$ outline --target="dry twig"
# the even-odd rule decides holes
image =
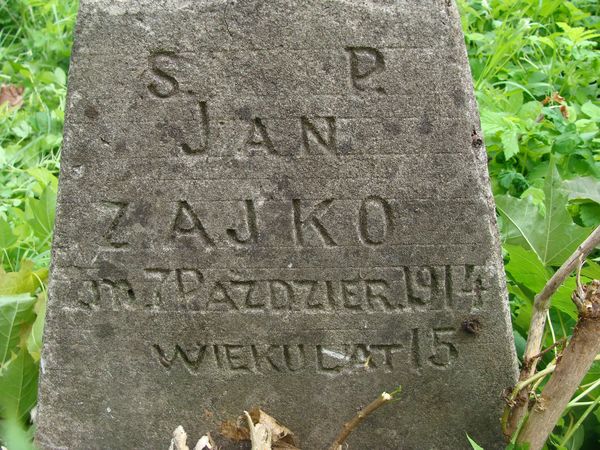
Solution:
[[[349,421],[344,424],[340,432],[328,450],[341,450],[344,443],[350,434],[370,415],[382,406],[388,403],[394,399],[396,395],[400,393],[402,387],[399,387],[391,393],[384,392],[375,400],[362,409]]]
[[[537,450],[542,448],[580,383],[600,351],[600,280],[595,280],[584,287],[578,286],[572,297],[578,308],[579,318],[572,337],[557,363],[554,372],[542,391],[541,397],[529,414],[517,439],[521,443],[529,443],[531,450]]]
[[[590,235],[548,281],[540,293],[535,297],[532,317],[529,329],[526,347],[523,358],[523,366],[520,373],[519,382],[530,379],[534,375],[539,357],[540,349],[546,322],[546,315],[550,305],[550,300],[552,296],[565,280],[596,246],[600,245],[600,225]],[[517,395],[512,405],[508,405],[504,415],[509,417],[503,424],[503,431],[507,437],[512,436],[519,428],[528,412],[529,390],[525,387]]]

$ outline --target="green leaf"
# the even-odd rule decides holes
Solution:
[[[544,218],[530,198],[520,199],[505,195],[496,197],[497,208],[507,223],[505,243],[522,245],[526,241],[526,246],[534,251],[544,266],[560,265],[569,257],[580,243],[591,233],[592,229],[580,227],[574,223],[566,208],[568,199],[567,195],[561,186],[561,181],[554,164],[550,164],[544,187],[544,202],[546,213]]]
[[[591,227],[597,227],[600,223],[600,204],[596,203],[587,203],[580,206],[580,214],[581,221],[584,226]]]
[[[589,101],[585,103],[585,104],[581,106],[581,110],[588,116],[591,118],[596,120],[600,120],[600,107],[594,104],[590,101]]]
[[[516,297],[516,301],[511,303],[512,309],[515,316],[513,320],[513,325],[524,331],[528,330],[529,325],[531,320],[533,300],[526,294],[522,290],[517,284],[507,284],[507,290]]]
[[[504,248],[508,251],[510,258],[505,267],[506,270],[516,282],[530,290],[535,294],[539,293],[544,287],[552,274],[548,269],[544,267],[535,253],[520,246],[512,245],[505,245]],[[574,277],[569,277],[552,297],[551,306],[567,314],[573,319],[577,319],[577,311],[571,299],[571,295],[575,287],[575,282]],[[523,314],[528,309],[524,309],[519,315]],[[521,291],[520,296],[524,296]]]
[[[4,296],[0,296],[0,368],[9,358],[11,352],[19,345],[21,331],[24,327],[32,323],[35,316],[33,309],[36,299],[29,294],[20,294],[22,295]]]
[[[39,238],[45,240],[51,237],[54,224],[56,201],[56,191],[53,190],[51,185],[47,185],[44,189],[39,199],[32,198],[28,199],[27,208],[28,223],[29,223],[35,235]]]
[[[515,348],[517,355],[519,359],[522,359],[526,346],[526,340],[517,330],[513,330],[513,335],[515,344]]]
[[[0,296],[5,295],[11,295],[27,293],[33,293],[47,280],[48,271],[46,268],[33,271],[33,263],[30,261],[22,261],[20,270],[17,272],[9,272],[7,273],[0,267]]]
[[[564,185],[568,193],[569,199],[588,199],[598,203],[600,203],[600,181],[593,177],[580,177],[565,181]]]
[[[29,428],[14,417],[6,417],[0,424],[0,435],[4,444],[5,444],[7,449],[30,450],[36,450],[32,442],[33,427]]]
[[[13,246],[17,241],[17,236],[14,235],[10,226],[8,222],[0,218],[0,249],[7,249]]]
[[[10,417],[14,417],[18,420],[23,421],[27,419],[29,411],[35,404],[37,395],[38,367],[29,354],[26,349],[21,349],[3,369],[0,373],[0,407],[2,407],[5,416]]]
[[[36,314],[36,318],[32,326],[32,328],[27,341],[27,348],[34,361],[39,362],[41,355],[42,339],[46,313],[47,299],[46,291],[39,295],[34,307],[34,310]]]
[[[591,260],[587,260],[586,263],[582,269],[581,272],[582,275],[590,279],[600,279],[600,264],[597,263]]]
[[[467,433],[467,438],[473,450],[484,450],[483,447],[479,446]]]
[[[519,144],[517,134],[516,132],[509,129],[505,131],[501,134],[501,141],[503,146],[503,150],[506,160],[508,160],[519,152]]]
[[[550,272],[541,262],[534,252],[526,249],[521,246],[513,245],[505,245],[504,247],[508,252],[510,257],[509,261],[505,266],[506,272],[507,270],[515,281],[525,286],[536,294],[541,291],[551,276]]]

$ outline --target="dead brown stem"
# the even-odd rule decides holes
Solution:
[[[399,388],[391,394],[384,392],[375,400],[362,409],[349,421],[344,424],[339,434],[329,448],[329,450],[340,450],[348,437],[366,418],[382,406],[394,399],[394,395],[400,392],[400,388]]]
[[[574,292],[574,300],[579,309],[579,318],[572,337],[557,363],[554,372],[545,386],[540,397],[529,414],[517,439],[521,443],[529,443],[531,450],[538,450],[543,447],[547,439],[579,385],[591,366],[596,356],[600,351],[600,280],[595,280],[584,289],[585,297],[576,299],[578,292]]]
[[[535,296],[532,317],[530,324],[525,352],[523,358],[523,364],[518,381],[528,380],[535,372],[546,322],[546,315],[550,305],[550,300],[552,296],[565,280],[596,246],[600,245],[600,225],[590,235],[548,281],[540,293]],[[503,430],[507,438],[513,435],[528,412],[529,396],[528,388],[523,388],[515,399],[514,404],[506,406],[510,409],[507,422],[503,424]]]

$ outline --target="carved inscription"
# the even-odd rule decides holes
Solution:
[[[391,371],[400,368],[406,368],[418,372],[424,368],[447,369],[460,357],[456,339],[456,330],[449,327],[426,329],[414,328],[404,333],[406,339],[398,343],[384,343],[374,344],[362,342],[343,344],[260,344],[194,343],[190,345],[177,343],[171,347],[153,344],[152,349],[157,360],[167,371],[182,366],[194,375],[201,375],[211,371],[218,371],[250,373],[264,373],[273,372],[290,373],[313,372],[332,375],[354,372]]]
[[[383,198],[376,196],[371,196],[361,203],[359,214],[359,232],[361,241],[367,245],[376,246],[380,245],[384,243],[389,233],[393,233],[393,212],[388,202]]]
[[[128,210],[129,203],[125,202],[111,202],[106,205],[112,213],[112,218],[109,225],[106,230],[103,237],[109,245],[114,248],[121,248],[126,247],[130,244],[122,237],[123,228],[122,224],[127,208]]]
[[[373,89],[381,93],[385,93],[385,88],[372,83],[369,78],[384,71],[385,69],[385,62],[383,54],[377,49],[370,47],[348,47],[347,50],[349,57],[350,77],[352,85],[356,90],[363,91]]]
[[[174,53],[170,52],[157,52],[150,57],[149,60],[150,69],[154,78],[148,85],[148,90],[157,97],[162,98],[167,98],[173,96],[179,92],[179,83],[175,77],[170,74],[176,66],[176,57]]]
[[[112,277],[106,274],[84,282],[78,289],[79,297],[78,308],[95,310],[184,311],[225,314],[307,314],[394,314],[398,317],[411,313],[474,312],[486,307],[486,297],[492,281],[486,267],[474,265],[416,265],[397,267],[380,267],[366,275],[361,268],[351,276],[297,276],[293,271],[277,270],[279,275],[223,273],[207,267],[152,267]],[[290,374],[308,372],[330,375],[347,373],[407,369],[420,373],[425,369],[448,369],[460,357],[454,325],[419,328],[415,325],[390,341],[376,343],[363,340],[340,345],[312,339],[305,342],[289,343],[218,342],[154,343],[150,351],[166,371],[185,369],[195,376],[212,371],[255,374],[274,372]],[[285,219],[278,224],[289,227],[284,235],[291,241],[280,244],[298,250],[315,247],[324,252],[350,244],[377,251],[383,246],[396,244],[406,216],[395,200],[366,193],[362,198],[339,200],[332,197],[291,199],[278,203],[277,217]],[[343,123],[334,116],[308,110],[285,122],[287,128],[281,131],[273,117],[252,115],[248,106],[235,122],[241,125],[236,150],[248,156],[315,158],[337,157],[354,152],[338,132]],[[198,244],[210,253],[227,247],[237,252],[261,247],[273,213],[267,214],[264,199],[237,199],[227,222],[216,224],[215,215],[202,202],[182,198],[161,211],[170,218],[163,235],[172,245],[180,242]],[[211,157],[211,138],[220,134],[222,119],[211,128],[210,103],[180,85],[176,77],[180,69],[177,54],[157,51],[149,57],[148,92],[162,101],[181,101],[190,107],[189,124],[166,124],[168,139],[173,139],[182,155]],[[355,46],[345,48],[350,88],[354,94],[386,94],[382,75],[386,68],[384,53],[374,47]],[[103,236],[111,248],[125,248],[131,245],[123,237],[122,228],[130,203],[117,201],[109,204],[112,216]],[[279,132],[297,134],[297,149],[282,148]]]
[[[199,102],[194,101],[191,112],[192,116],[191,119],[196,126],[191,130],[182,131],[181,142],[179,143],[183,152],[188,155],[204,154],[208,151],[210,135],[210,127],[207,102],[203,101]]]
[[[333,155],[337,154],[336,133],[336,122],[335,117],[329,117],[315,118],[301,117],[301,124],[302,140],[304,151],[308,154],[315,152],[319,148]]]
[[[384,277],[360,277],[343,279],[273,279],[212,278],[206,276],[201,270],[190,268],[167,269],[163,268],[147,268],[130,279],[108,278],[83,282],[80,289],[79,307],[90,309],[105,309],[110,310],[127,309],[192,310],[196,311],[251,312],[263,311],[278,312],[330,313],[341,312],[368,313],[373,312],[406,313],[417,311],[477,311],[485,306],[484,301],[491,282],[484,267],[468,266],[410,266],[388,269],[391,274]]]
[[[301,148],[292,150],[277,148],[273,134],[275,130],[269,129],[264,117],[255,117],[245,113],[242,117],[248,129],[240,129],[240,134],[246,133],[243,148],[244,153],[249,156],[256,155],[288,156],[294,152],[298,152],[295,156],[340,156],[344,154],[351,154],[352,150],[346,141],[343,152],[338,150],[338,131],[337,120],[334,115],[322,116],[309,114],[296,117]],[[386,68],[384,55],[381,50],[372,47],[356,46],[339,50],[347,54],[349,80],[354,91],[385,93],[385,89],[378,81],[378,77]],[[180,83],[177,78],[180,64],[177,53],[163,51],[152,52],[148,59],[149,71],[148,91],[155,97],[165,100],[177,96],[187,105],[190,97],[194,97],[192,89],[180,89]],[[171,125],[171,135],[186,155],[206,155],[210,149],[211,127],[208,102],[204,99],[194,99],[190,108],[191,121],[196,124],[194,128],[187,126],[182,129]],[[286,136],[291,131],[287,127],[278,131]],[[248,106],[241,109],[248,110]]]

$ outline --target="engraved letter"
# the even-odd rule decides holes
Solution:
[[[372,310],[378,310],[376,303],[380,305],[382,310],[393,310],[394,308],[390,301],[389,286],[386,280],[365,280],[366,288],[366,297],[369,305]]]
[[[264,149],[269,154],[278,154],[274,147],[274,146],[265,126],[260,118],[255,118],[252,122],[249,134],[245,144],[245,148],[253,150],[260,149]]]
[[[200,154],[205,153],[208,148],[209,142],[209,120],[207,104],[206,102],[197,102],[195,100],[191,112],[191,118],[192,124],[188,127],[195,130],[192,132],[184,132],[186,136],[183,137],[183,142],[180,143],[182,149],[185,154]],[[199,125],[199,130],[194,128]]]
[[[254,204],[252,200],[246,200],[244,204],[246,212],[245,219],[247,231],[241,233],[237,230],[232,228],[227,230],[227,235],[235,242],[239,244],[247,244],[256,242],[258,233],[257,226],[257,219]]]
[[[391,208],[386,200],[377,196],[369,196],[362,202],[359,213],[359,233],[361,241],[366,244],[375,246],[383,244],[388,235],[393,231],[392,212]],[[373,215],[378,211],[381,217],[380,224],[374,223]]]
[[[172,228],[172,237],[176,238],[182,236],[198,236],[204,245],[214,247],[214,242],[208,235],[202,223],[187,201],[179,201],[175,217]]]
[[[272,309],[292,309],[293,304],[294,300],[294,293],[292,288],[289,283],[279,280],[269,281],[270,297],[270,301]]]
[[[121,237],[119,237],[118,228],[122,228],[121,226],[127,209],[129,204],[128,202],[111,202],[107,203],[114,209],[117,209],[107,230],[104,234],[104,238],[108,241],[109,245],[114,248],[121,248],[126,247],[130,244]]]
[[[234,345],[224,344],[225,350],[226,358],[229,364],[230,369],[235,371],[237,370],[250,372],[250,364],[252,355],[247,347],[242,345]]]
[[[175,57],[173,53],[167,52],[159,52],[150,56],[149,61],[152,73],[154,74],[154,79],[148,86],[148,90],[154,95],[160,98],[167,98],[176,94],[179,90],[179,83],[173,76],[168,74],[166,71],[172,69],[175,65]]]
[[[180,357],[188,371],[193,374],[197,374],[202,363],[206,352],[206,345],[197,344],[198,350],[196,357],[191,357],[189,353],[178,344],[175,345],[175,350],[172,357],[168,357],[160,345],[154,343],[153,347],[156,351],[158,355],[160,364],[164,366],[167,369],[171,369],[172,366],[177,360]]]
[[[226,289],[221,282],[217,281],[209,295],[207,309],[212,310],[237,310],[238,307],[229,294]]]
[[[429,361],[432,366],[440,368],[446,368],[451,365],[454,360],[458,357],[458,351],[455,345],[451,342],[451,338],[454,336],[455,332],[452,328],[433,328],[433,354],[429,357]]]
[[[195,269],[187,269],[182,268],[180,269],[175,269],[177,285],[179,293],[185,295],[195,291],[200,288],[199,284],[203,282],[203,274]]]
[[[327,212],[333,201],[333,199],[328,199],[318,203],[312,211],[303,219],[302,216],[302,211],[301,200],[297,199],[293,199],[293,216],[295,236],[296,243],[300,245],[305,245],[305,234],[307,226],[312,226],[312,228],[320,237],[326,246],[335,246],[337,245],[325,228],[319,219]]]
[[[355,89],[362,91],[374,88],[377,92],[384,93],[385,89],[382,87],[375,87],[371,85],[367,79],[373,75],[383,72],[385,69],[385,63],[383,55],[380,51],[374,48],[366,47],[349,47],[345,49],[349,52],[350,70],[350,74],[352,85]]]
[[[325,117],[315,118],[321,125],[318,127],[322,129],[326,127],[326,131],[320,131],[317,127],[316,123],[311,122],[308,118],[303,116],[301,120],[302,144],[305,152],[310,154],[311,150],[311,141],[313,141],[320,146],[328,151],[332,154],[336,155],[336,123],[334,117]]]

